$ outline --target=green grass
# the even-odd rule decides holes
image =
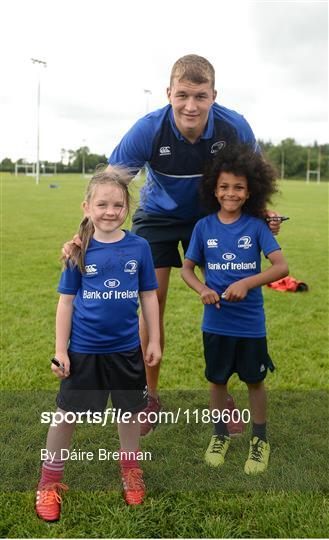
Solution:
[[[284,181],[273,206],[292,219],[283,224],[279,240],[290,266],[290,275],[306,282],[310,289],[307,293],[282,293],[264,288],[270,353],[277,370],[266,379],[269,392],[269,432],[272,449],[271,465],[264,478],[250,479],[243,474],[243,465],[248,449],[248,434],[232,442],[225,467],[220,471],[209,470],[201,460],[211,432],[206,424],[187,424],[182,417],[178,424],[159,426],[153,436],[142,442],[142,449],[152,451],[152,461],[144,466],[149,493],[143,508],[127,508],[122,500],[116,462],[68,463],[65,476],[71,488],[65,499],[63,518],[58,524],[48,525],[38,520],[34,513],[34,485],[38,477],[40,448],[44,445],[47,427],[40,424],[39,415],[42,410],[54,410],[53,400],[59,383],[50,374],[49,362],[54,346],[54,321],[57,299],[56,291],[60,270],[59,255],[62,244],[76,231],[82,213],[80,207],[86,182],[76,175],[57,176],[56,180],[43,178],[37,187],[33,179],[2,174],[2,293],[1,422],[3,433],[1,454],[3,464],[0,515],[1,537],[192,537],[324,537],[328,530],[328,391],[327,326],[328,321],[327,228],[327,184],[306,184],[301,181]],[[173,270],[166,314],[166,347],[161,372],[160,385],[166,410],[202,409],[208,406],[200,328],[202,306],[197,296],[183,284],[178,270]],[[73,443],[74,448],[95,449],[101,446],[116,450],[119,442],[113,425],[106,428],[82,425],[77,431]],[[230,387],[240,406],[247,406],[245,387],[233,376]],[[49,189],[48,184],[59,183],[59,189]]]

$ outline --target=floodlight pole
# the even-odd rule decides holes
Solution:
[[[85,145],[86,141],[87,140],[83,139],[82,157],[82,173],[83,179],[85,176]]]
[[[146,114],[148,114],[149,110],[149,95],[153,94],[151,93],[153,92],[149,89],[144,89],[144,93],[146,97]]]
[[[321,173],[321,147],[319,144],[318,153],[317,170],[317,183],[320,183]]]
[[[37,101],[37,145],[36,168],[36,183],[38,186],[40,179],[40,162],[39,157],[40,135],[40,69],[38,72],[38,78]],[[47,67],[47,63],[44,61],[38,59],[32,58],[31,59],[32,63],[35,64],[41,65],[45,68]]]

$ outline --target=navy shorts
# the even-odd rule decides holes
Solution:
[[[134,414],[142,410],[146,407],[148,399],[144,361],[141,347],[130,351],[96,354],[68,352],[71,364],[69,377],[61,381],[60,389],[56,399],[57,406],[65,411],[76,412],[102,412],[106,409],[108,398],[111,393],[112,407],[123,412],[130,412]]]
[[[237,373],[241,381],[252,384],[260,382],[265,379],[268,368],[272,372],[275,368],[268,353],[266,337],[258,338],[252,338],[228,336],[205,332],[203,332],[204,354],[206,363],[205,374],[207,380],[216,384],[226,384],[233,373]]]
[[[181,242],[185,254],[187,250],[195,223],[195,221],[191,222],[184,222],[175,218],[159,215],[149,214],[140,208],[138,208],[135,213],[132,219],[132,232],[146,239],[150,245],[155,268],[172,267],[182,268],[182,262],[178,247]]]

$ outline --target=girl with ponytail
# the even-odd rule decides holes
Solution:
[[[129,211],[129,199],[128,184],[131,178],[129,170],[116,167],[110,171],[98,170],[89,183],[83,205],[85,215],[79,227],[80,247],[73,245],[69,259],[65,262],[58,289],[60,294],[56,318],[56,349],[51,365],[52,371],[62,381],[56,401],[58,408],[56,413],[63,421],[49,428],[40,480],[37,493],[36,510],[38,516],[46,521],[59,520],[61,507],[60,491],[68,489],[61,481],[64,473],[64,461],[69,459],[70,452],[69,448],[75,425],[71,418],[80,419],[85,413],[103,415],[110,394],[118,425],[120,444],[119,456],[125,502],[132,505],[141,504],[145,493],[142,470],[140,466],[141,454],[139,450],[140,424],[143,420],[139,413],[146,407],[148,398],[144,362],[140,344],[138,318],[139,301],[148,328],[149,340],[145,355],[145,362],[150,366],[156,365],[161,359],[158,300],[156,294],[157,285],[150,247],[146,240],[121,228]],[[125,421],[120,421],[124,414]],[[105,413],[107,419],[109,409]]]

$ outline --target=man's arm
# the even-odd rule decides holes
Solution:
[[[151,158],[154,139],[160,128],[165,118],[169,108],[169,104],[161,109],[150,113],[148,115],[141,118],[127,131],[118,144],[113,150],[108,160],[109,165],[116,165],[131,168],[134,172],[134,176]]]
[[[127,177],[127,183],[129,183],[136,175],[137,171],[127,168],[122,165],[122,170],[124,170],[125,182]],[[121,166],[108,164],[105,170],[105,172],[110,174],[112,173],[116,173],[120,167]]]

